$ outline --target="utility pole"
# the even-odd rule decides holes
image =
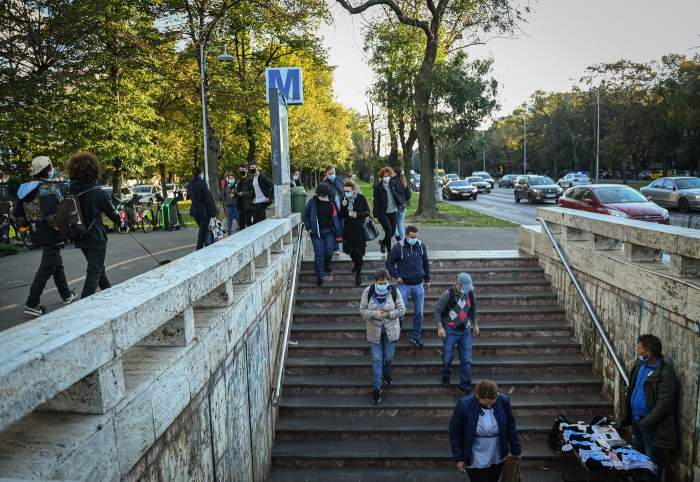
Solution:
[[[600,137],[600,86],[596,89],[597,109],[596,137],[596,160],[595,183],[599,183],[599,159]]]
[[[486,132],[482,131],[482,143],[483,163],[483,171],[486,172],[486,167],[485,142],[485,133]]]
[[[527,127],[526,116],[527,112],[526,110],[523,116],[524,134],[524,140],[523,157],[524,155],[523,162],[523,174],[527,174],[527,165],[528,167],[527,160]]]
[[[206,59],[205,56],[204,43],[201,38],[199,43],[200,65],[200,82],[201,98],[202,114],[203,136],[203,154],[205,179],[206,185],[209,186],[208,147],[207,110],[206,106],[205,83],[205,73],[206,67],[205,63]]]

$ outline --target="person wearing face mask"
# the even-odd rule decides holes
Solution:
[[[274,187],[272,182],[266,174],[260,170],[256,164],[250,164],[249,171],[252,177],[251,182],[254,195],[252,202],[253,212],[253,224],[262,221],[266,219],[266,210],[274,194]]]
[[[77,296],[71,291],[67,282],[60,250],[65,244],[65,238],[56,227],[55,218],[58,206],[64,197],[58,183],[51,180],[55,177],[55,172],[49,158],[45,156],[38,156],[33,159],[31,165],[31,173],[33,180],[20,185],[17,195],[19,200],[15,207],[15,216],[22,224],[29,223],[31,242],[42,249],[41,261],[33,279],[25,305],[24,313],[35,317],[40,316],[46,312],[46,308],[40,304],[40,298],[49,279],[53,277],[58,292],[64,304],[70,304]]]
[[[229,235],[233,233],[233,224],[234,218],[238,224],[239,217],[238,210],[237,181],[233,173],[229,173],[225,179],[226,183],[223,188],[221,194],[221,198],[225,211],[227,219],[227,232]]]
[[[400,325],[399,318],[403,316],[406,310],[401,297],[397,295],[395,288],[389,284],[389,273],[384,269],[380,269],[375,272],[374,283],[366,288],[363,292],[360,304],[360,313],[362,318],[367,324],[367,340],[371,346],[373,373],[373,385],[372,400],[374,404],[379,404],[382,399],[382,385],[388,386],[392,384],[391,370],[395,351],[395,346],[400,334]]]
[[[238,229],[241,230],[253,224],[253,220],[252,199],[254,192],[252,184],[252,180],[248,175],[247,167],[241,166],[239,169],[239,174],[236,185],[236,195],[238,200],[237,211],[238,217],[237,219]]]
[[[331,165],[326,166],[324,178],[322,182],[328,184],[331,199],[335,204],[337,209],[339,210],[343,195],[344,180],[343,176],[337,175],[335,167]],[[334,252],[338,252],[340,245],[340,239],[334,243]],[[341,219],[341,229],[342,231],[344,221]]]
[[[332,271],[331,264],[333,253],[334,242],[341,234],[341,230],[337,210],[334,203],[330,198],[330,192],[326,183],[321,183],[317,186],[315,196],[307,203],[302,217],[305,227],[309,231],[314,251],[314,263],[318,286],[322,286],[325,273]]]
[[[405,236],[405,228],[404,223],[405,215],[411,195],[411,190],[408,186],[408,183],[401,169],[398,169],[390,181],[396,194],[397,208],[397,219],[395,233],[396,240],[402,242]]]
[[[673,368],[664,360],[661,341],[653,335],[647,334],[640,336],[637,341],[637,352],[638,358],[631,371],[630,382],[625,405],[625,413],[620,426],[632,428],[632,447],[646,455],[659,467],[656,475],[650,475],[650,481],[655,482],[663,480],[663,471],[671,452],[678,447],[677,423],[678,393],[679,384]]]
[[[196,250],[202,249],[205,245],[207,235],[209,228],[210,219],[216,216],[218,209],[211,193],[204,178],[201,167],[197,166],[193,169],[193,176],[188,185],[188,199],[191,199],[190,216],[198,223],[198,234],[196,246]]]
[[[471,276],[464,272],[458,275],[456,284],[441,294],[435,306],[434,315],[437,326],[438,336],[443,339],[442,374],[442,383],[445,387],[450,385],[451,368],[454,346],[458,345],[460,361],[460,380],[459,389],[466,394],[471,388],[472,341],[472,336],[478,336],[479,330],[476,318],[477,312],[472,280]]]
[[[360,193],[357,185],[352,181],[345,181],[343,189],[343,193],[344,197],[341,203],[339,214],[340,219],[344,221],[343,226],[343,251],[348,254],[353,262],[353,266],[352,270],[355,274],[355,282],[356,286],[360,286],[361,282],[361,273],[363,262],[363,258],[366,251],[366,241],[364,229],[364,224],[365,220],[369,215],[369,206],[365,197]]]
[[[373,213],[375,218],[377,218],[383,229],[384,233],[384,237],[379,241],[381,253],[388,253],[391,251],[392,241],[396,228],[397,216],[399,202],[397,201],[398,197],[394,186],[390,182],[394,172],[391,167],[383,167],[379,172],[379,178],[377,183],[374,188],[374,194]]]
[[[298,171],[294,171],[293,175],[292,175],[290,183],[291,187],[301,187],[302,185],[300,174],[300,171],[296,170]]]
[[[504,460],[518,460],[522,452],[516,425],[509,398],[505,394],[500,394],[496,383],[490,380],[483,380],[477,386],[474,394],[467,395],[457,403],[449,424],[450,443],[457,470],[468,475],[470,482],[498,482],[503,468]]]

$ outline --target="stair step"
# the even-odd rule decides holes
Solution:
[[[503,279],[501,280],[492,280],[486,279],[473,282],[475,289],[494,286],[505,287],[534,286],[540,285],[543,286],[549,286],[550,284],[546,279],[518,280]],[[361,292],[366,287],[356,287],[348,283],[340,281],[324,281],[323,285],[319,287],[313,282],[301,282],[296,285],[300,288],[328,289],[331,288],[347,288]],[[454,285],[454,280],[436,280],[431,282],[431,287],[448,288]]]
[[[479,266],[468,268],[469,274],[482,273],[491,273],[502,272],[506,273],[515,272],[538,272],[543,273],[544,269],[538,266],[503,266],[485,267]],[[467,271],[466,267],[439,267],[433,268],[431,267],[431,274],[450,274],[454,273],[456,275],[462,272]],[[299,274],[315,274],[315,272],[312,265],[303,266]],[[349,269],[339,269],[338,272],[345,274],[354,275]],[[363,267],[363,274],[372,275],[370,272],[366,272]],[[335,267],[334,263],[331,268]]]
[[[443,258],[430,260],[431,267],[455,267],[459,268],[472,267],[503,266],[531,265],[536,266],[538,262],[538,258],[529,256],[516,256],[512,257],[486,258]],[[386,260],[384,255],[379,259],[369,259],[371,255],[364,258],[363,267],[372,268],[386,267]],[[333,267],[337,266],[350,268],[354,263],[349,259],[340,259],[334,258],[332,262]],[[313,269],[314,265],[314,261],[302,261],[302,268]]]
[[[508,293],[486,293],[479,296],[476,301],[487,300],[533,299],[557,299],[556,295],[550,292],[510,292]],[[300,301],[309,302],[324,302],[333,301],[337,302],[354,301],[360,302],[359,297],[354,293],[333,292],[325,294],[298,294],[295,299],[298,303]],[[427,299],[435,299],[439,298],[443,291],[429,289],[425,297]],[[359,292],[361,298],[362,292]]]
[[[363,467],[337,468],[333,467],[300,468],[273,466],[270,482],[409,482],[465,482],[465,476],[457,472],[453,466],[437,467],[408,467],[404,468],[380,467],[367,468]],[[521,471],[521,482],[562,482],[561,469],[557,469],[542,467],[523,467]],[[586,480],[584,475],[580,480]]]

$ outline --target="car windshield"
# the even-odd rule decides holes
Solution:
[[[555,184],[553,180],[551,178],[544,176],[539,176],[537,177],[531,177],[530,180],[530,185],[548,185]]]
[[[464,187],[469,185],[469,182],[464,180],[460,180],[458,181],[454,181],[450,183],[450,187]]]
[[[489,173],[484,172],[478,172],[474,175],[481,177],[485,179],[488,179],[492,177],[488,174]]]
[[[166,189],[171,190],[175,188],[175,184],[166,184]]]
[[[133,191],[137,193],[149,193],[151,189],[151,186],[145,185],[147,186],[137,186],[133,188]]]
[[[470,182],[484,182],[484,179],[480,177],[469,177],[467,180]]]
[[[646,198],[634,189],[627,187],[611,187],[607,188],[599,188],[594,191],[601,202],[606,204],[627,203],[635,203],[648,202]]]
[[[676,184],[679,189],[700,189],[700,178],[686,178],[684,179],[676,179]]]

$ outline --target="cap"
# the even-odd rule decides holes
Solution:
[[[460,285],[468,291],[474,290],[473,289],[473,285],[472,278],[468,273],[464,272],[462,272],[457,276],[457,280]]]
[[[45,156],[36,156],[32,161],[30,174],[33,176],[38,174],[42,171],[47,167],[51,165],[51,161],[49,157]]]

